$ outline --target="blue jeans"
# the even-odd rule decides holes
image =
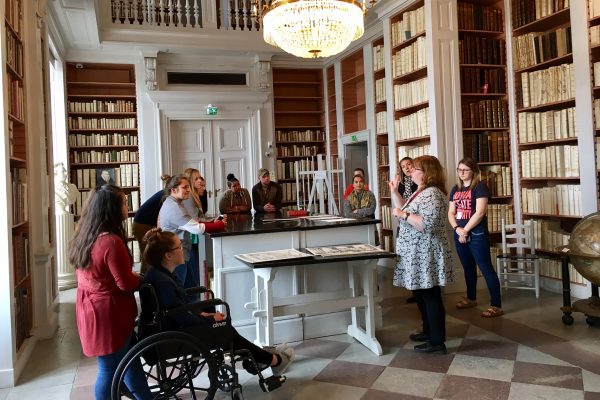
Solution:
[[[130,337],[122,348],[111,354],[97,357],[98,373],[94,390],[96,400],[111,400],[111,385],[118,365],[128,351],[132,346],[132,337]],[[124,377],[124,381],[127,387],[137,400],[151,399],[152,396],[148,387],[147,381],[140,362],[138,359],[128,368]]]
[[[493,267],[490,254],[490,247],[489,238],[487,232],[475,233],[471,232],[469,236],[469,241],[463,244],[458,241],[458,234],[454,234],[455,243],[457,252],[463,267],[467,291],[467,298],[470,300],[476,300],[477,281],[477,273],[476,268],[479,266],[487,285],[490,295],[490,299],[491,306],[500,308],[501,304],[500,285],[498,276]]]
[[[175,268],[174,272],[177,277],[184,288],[185,289],[191,288],[199,286],[200,281],[199,276],[199,271],[198,258],[197,247],[193,247],[190,258],[183,264],[180,265]],[[187,297],[187,301],[192,302],[199,299],[199,295],[191,295]]]

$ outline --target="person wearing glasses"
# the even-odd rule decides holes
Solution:
[[[457,172],[458,176],[457,181],[450,194],[449,203],[448,219],[453,229],[456,249],[463,267],[467,293],[455,306],[459,309],[477,307],[476,293],[477,287],[477,265],[481,271],[486,282],[490,295],[490,306],[480,316],[487,318],[502,316],[500,285],[498,276],[493,267],[490,252],[490,245],[486,213],[490,193],[488,187],[480,179],[480,170],[476,162],[470,158],[463,158],[458,164]]]
[[[393,207],[392,215],[397,218],[399,228],[396,243],[396,249],[399,259],[394,271],[393,284],[411,290],[414,296],[421,315],[423,330],[408,337],[414,342],[425,342],[414,346],[415,352],[446,354],[445,309],[440,288],[453,281],[454,277],[451,250],[446,231],[446,222],[447,206],[444,171],[438,159],[432,156],[422,156],[415,159],[412,177],[418,188],[407,201],[402,202],[398,187],[398,176],[389,183]]]

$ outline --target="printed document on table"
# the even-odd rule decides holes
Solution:
[[[260,252],[241,254],[235,255],[236,258],[242,261],[247,262],[253,264],[269,262],[282,260],[287,259],[294,259],[301,258],[312,257],[312,255],[299,251],[295,249],[285,249],[279,250]]]
[[[305,250],[317,256],[327,257],[366,254],[378,253],[385,252],[385,250],[379,248],[368,244],[347,244],[349,245],[326,246],[320,247],[306,248]]]

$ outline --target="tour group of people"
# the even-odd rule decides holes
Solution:
[[[136,341],[134,326],[138,312],[134,292],[143,283],[153,284],[161,307],[168,309],[199,300],[195,295],[187,295],[185,289],[198,286],[201,281],[198,254],[199,236],[206,232],[216,232],[226,229],[227,215],[252,212],[267,213],[279,211],[282,206],[282,187],[271,179],[269,169],[261,168],[250,194],[232,173],[227,176],[227,189],[218,200],[220,216],[207,217],[208,200],[205,180],[197,169],[189,168],[179,175],[161,177],[166,187],[146,200],[139,208],[134,217],[133,232],[142,253],[142,273],[133,272],[132,254],[128,250],[123,222],[128,217],[127,198],[122,189],[109,183],[95,187],[84,207],[68,251],[69,262],[76,267],[78,283],[76,310],[77,325],[84,355],[97,358],[98,372],[95,388],[95,399],[109,399],[111,382],[118,364]],[[455,306],[460,309],[476,307],[477,265],[482,272],[490,293],[491,304],[480,316],[488,318],[502,315],[499,280],[491,261],[486,216],[489,190],[481,180],[477,163],[467,157],[458,163],[456,183],[448,196],[443,168],[434,156],[421,156],[413,160],[407,157],[400,161],[398,174],[389,183],[394,217],[397,223],[396,251],[398,259],[393,278],[393,285],[411,290],[421,315],[422,329],[409,336],[416,343],[414,351],[429,353],[445,353],[445,310],[441,289],[454,279],[451,251],[447,233],[449,224],[453,231],[454,243],[464,271],[467,293]],[[230,327],[234,348],[249,350],[261,370],[270,367],[274,375],[282,375],[294,359],[294,349],[286,345],[265,349],[255,346]],[[344,212],[347,217],[375,217],[376,199],[366,183],[364,170],[357,168],[344,194]],[[198,314],[186,314],[168,321],[168,326],[206,338],[199,333],[225,318],[221,313],[209,310]],[[129,368],[123,380],[136,399],[152,398],[140,363]],[[218,338],[212,338],[207,345],[212,348],[222,345]],[[251,373],[258,373],[249,363],[243,365]]]

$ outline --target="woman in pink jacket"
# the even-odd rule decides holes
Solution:
[[[84,354],[89,357],[97,357],[98,367],[98,374],[95,386],[95,400],[110,400],[110,390],[112,379],[118,364],[133,344],[132,336],[137,310],[134,292],[140,285],[140,276],[132,271],[132,259],[127,247],[123,221],[127,218],[128,212],[126,195],[120,188],[108,184],[97,188],[93,191],[82,213],[69,249],[69,262],[76,267],[78,283],[76,307],[77,326]],[[125,377],[125,383],[136,399],[145,399],[151,397],[140,363],[137,368],[133,368]]]

